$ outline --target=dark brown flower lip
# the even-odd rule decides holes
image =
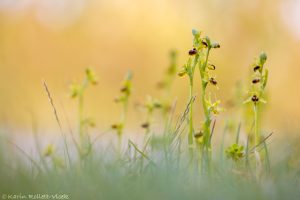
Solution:
[[[216,68],[217,67],[213,64],[209,64],[208,67],[210,70],[215,70]]]
[[[194,136],[195,138],[199,138],[203,136],[203,133],[204,132],[200,131],[194,134]]]
[[[253,102],[258,102],[259,100],[260,99],[256,96],[258,95],[253,95],[251,99]]]
[[[253,68],[254,72],[260,69],[260,66],[258,65]]]
[[[195,49],[197,48],[192,48],[194,49],[189,50],[188,54],[189,52],[189,56],[190,54],[191,56],[197,54],[199,52]]]
[[[202,43],[201,41],[202,45],[204,45],[206,48],[208,45],[206,41],[202,41]]]
[[[214,85],[217,85],[217,82],[215,78],[211,77],[209,80],[210,83]]]
[[[140,126],[143,128],[148,128],[149,127],[149,123],[147,122],[145,123],[144,123]]]
[[[260,79],[258,78],[256,78],[252,80],[252,83],[255,84],[260,82]]]

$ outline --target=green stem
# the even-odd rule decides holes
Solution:
[[[194,130],[193,125],[193,104],[192,100],[193,96],[193,88],[194,74],[195,68],[198,62],[199,58],[199,54],[197,54],[194,59],[193,65],[191,67],[189,74],[190,85],[189,96],[190,105],[189,112],[189,129],[188,140],[189,150],[191,158],[193,157],[193,152],[192,148],[193,142],[193,134]]]
[[[254,130],[255,140],[255,144],[254,144],[255,146],[259,144],[260,140],[260,136],[258,122],[258,108],[257,104],[254,104]]]
[[[79,125],[79,133],[81,139],[83,136],[83,94],[80,94],[79,96],[78,105]]]
[[[126,98],[123,104],[123,112],[122,112],[120,121],[121,127],[118,131],[118,153],[119,157],[121,155],[122,145],[122,137],[124,129],[125,124],[126,122],[126,118],[128,107],[128,100],[127,98],[129,97],[126,97]]]
[[[264,144],[265,153],[266,161],[266,170],[269,175],[270,171],[270,159],[268,149],[266,142],[265,140],[263,144]]]
[[[193,80],[194,79],[190,78],[190,103],[189,118],[189,128],[188,141],[189,147],[190,149],[193,144],[193,102],[191,102],[191,101],[193,97]]]
[[[88,138],[87,139],[84,130],[84,94],[86,87],[87,89],[88,84],[88,80],[86,79],[85,79],[82,84],[82,86],[80,92],[78,96],[78,109],[79,127],[80,147],[80,157],[82,157],[82,155],[87,156],[84,154],[88,153],[90,146],[90,142]],[[86,148],[86,143],[88,148],[87,150]]]
[[[202,170],[206,169],[209,174],[210,174],[211,162],[211,147],[210,136],[211,132],[210,130],[211,118],[209,110],[206,101],[206,96],[207,80],[205,80],[205,71],[207,67],[209,54],[210,52],[210,48],[207,48],[207,51],[205,61],[203,65],[199,64],[199,68],[201,79],[202,92],[201,97],[204,115],[205,119],[203,127],[203,139],[202,158]]]
[[[147,122],[148,126],[145,131],[147,137],[148,134],[149,136],[151,123],[152,119],[152,116],[153,110],[148,110],[147,113],[146,120],[146,124]]]
[[[123,111],[121,117],[121,123],[124,124],[126,120],[126,117],[128,105],[128,101],[127,98],[124,102],[123,107]]]
[[[205,62],[203,66],[203,70],[202,68],[203,72],[206,68],[208,63],[208,59],[210,51],[210,48],[207,48],[207,50]]]
[[[203,104],[203,108],[205,116],[204,128],[203,132],[204,130],[204,145],[208,148],[210,148],[210,127],[211,121],[209,112],[207,106],[205,102],[205,92],[206,90],[203,86],[202,100]]]
[[[200,73],[202,85],[202,93],[201,97],[203,108],[204,113],[205,117],[204,130],[204,145],[208,148],[210,148],[210,128],[211,120],[209,111],[206,102],[206,98],[205,100],[206,93],[207,81],[204,80],[205,70],[207,66],[208,62],[209,52],[210,54],[210,48],[207,49],[207,50],[205,62],[204,62],[203,66],[200,66]]]
[[[79,123],[79,133],[80,137],[83,137],[84,132],[83,129],[84,118],[83,114],[84,104],[84,93],[86,88],[88,84],[88,80],[86,79],[85,79],[82,84],[82,86],[78,96],[79,100],[78,98],[78,107]]]
[[[257,145],[259,145],[260,141],[260,137],[258,117],[258,106],[255,102],[254,107],[254,133],[255,139],[254,144],[255,148]],[[259,168],[260,163],[261,159],[260,161],[260,156],[259,152],[256,152],[256,148],[255,150],[255,154],[257,153],[257,156],[255,160],[256,163],[255,168],[256,174],[256,178],[259,178],[259,170],[260,166]]]

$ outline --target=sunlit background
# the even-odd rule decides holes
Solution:
[[[41,133],[57,131],[57,127],[53,113],[42,84],[42,80],[46,80],[64,125],[67,117],[73,123],[77,118],[77,103],[69,97],[69,85],[74,81],[81,81],[86,67],[94,69],[99,77],[99,84],[95,87],[89,88],[86,94],[85,113],[95,119],[97,130],[104,130],[119,119],[120,106],[113,103],[114,97],[118,95],[121,82],[126,71],[130,69],[134,72],[133,92],[129,122],[131,130],[139,131],[145,114],[134,106],[144,100],[147,94],[159,99],[162,93],[156,89],[157,82],[161,80],[169,62],[169,51],[175,49],[178,53],[178,67],[182,66],[188,57],[187,52],[191,47],[192,41],[191,28],[199,29],[221,44],[221,48],[213,52],[210,60],[218,67],[216,71],[219,87],[217,94],[226,108],[226,103],[233,98],[237,81],[247,82],[253,60],[263,49],[268,55],[267,66],[270,72],[268,87],[268,103],[265,116],[265,127],[281,134],[289,134],[290,130],[299,129],[300,105],[300,0],[188,0],[184,1],[174,0],[108,0],[0,0],[0,125],[13,132],[26,133],[31,131],[33,123],[37,125]],[[171,98],[178,99],[178,114],[182,111],[188,99],[188,79],[176,77]],[[232,117],[238,110],[227,108],[223,116]],[[199,106],[197,104],[195,116],[201,117]]]

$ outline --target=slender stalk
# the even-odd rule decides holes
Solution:
[[[211,121],[209,113],[207,106],[205,102],[205,98],[206,86],[203,86],[202,84],[202,96],[203,108],[205,116],[204,131],[203,129],[204,133],[204,143],[207,148],[211,147],[210,146],[210,140],[209,142],[210,134],[210,127]]]
[[[236,137],[236,144],[239,144],[239,140],[241,127],[241,123],[239,123],[238,126]]]
[[[189,116],[189,127],[188,142],[191,159],[193,156],[192,148],[193,142],[194,133],[193,122],[193,103],[192,101],[190,105]],[[189,75],[190,86],[189,95],[190,96],[189,101],[191,101],[193,97],[194,79],[194,74],[195,68],[198,62],[199,58],[199,54],[197,54],[194,59],[194,61],[191,67]]]
[[[258,106],[255,102],[254,104],[254,137],[255,135],[254,143],[255,143],[254,145],[256,146],[260,144],[260,135],[258,123]],[[255,151],[254,151],[256,159],[255,160],[256,163],[255,168],[256,174],[256,178],[259,178],[259,174],[261,162],[260,154],[255,148]]]
[[[266,141],[263,142],[265,152],[266,162],[266,169],[267,173],[270,173],[270,160],[269,153]]]
[[[203,141],[202,156],[201,161],[202,159],[202,171],[206,169],[206,170],[210,175],[211,161],[211,147],[210,136],[211,132],[210,130],[211,118],[207,103],[206,102],[206,96],[207,80],[205,80],[205,71],[207,67],[208,63],[208,59],[210,51],[210,50],[209,46],[207,49],[205,61],[204,61],[203,65],[199,64],[200,69],[201,83],[202,92],[201,97],[204,115],[205,118],[203,128]]]
[[[60,130],[61,135],[62,135],[65,147],[65,149],[67,156],[69,164],[69,167],[71,167],[71,160],[69,152],[69,150],[67,142],[66,136],[63,131],[60,120],[58,116],[58,113],[56,108],[54,104],[54,102],[49,89],[47,85],[45,80],[44,79],[43,84],[45,89],[50,103],[53,109],[53,111],[55,118]]]
[[[190,149],[193,144],[193,103],[190,104],[189,117],[189,128],[188,141],[189,147]],[[190,101],[193,97],[193,78],[190,78]]]
[[[149,110],[147,111],[146,122],[148,125],[145,129],[145,135],[148,136],[149,136],[151,123],[152,117],[152,110]]]
[[[254,144],[255,146],[259,144],[260,140],[260,136],[258,122],[258,105],[256,104],[254,104],[254,130],[255,140],[255,144]]]
[[[222,165],[225,163],[223,163],[224,161],[224,157],[223,159],[224,155],[224,149],[225,139],[225,135],[228,129],[228,124],[227,122],[222,133],[222,136],[220,150],[220,160]]]
[[[81,139],[81,143],[82,142],[83,134],[84,130],[83,132],[83,104],[84,100],[83,95],[82,93],[80,96],[79,94],[78,103],[78,116],[79,120],[78,118],[79,122],[79,135]]]
[[[201,97],[204,114],[205,118],[204,129],[204,145],[208,148],[210,148],[210,140],[209,142],[210,136],[210,128],[211,120],[209,111],[207,106],[205,96],[206,98],[206,92],[207,82],[208,81],[204,80],[204,73],[208,63],[208,59],[210,51],[210,48],[207,48],[206,58],[204,63],[201,67],[200,72],[202,87],[202,92]]]
[[[191,100],[193,97],[193,79],[194,78],[190,77],[190,93],[189,91],[190,100],[188,100],[192,103],[190,103],[189,114],[189,125],[188,142],[188,147],[189,151],[190,161],[192,161],[194,156],[193,149],[193,136],[194,132],[193,123],[193,102],[191,102]]]
[[[118,124],[114,125],[113,124],[113,129],[116,129],[118,137],[118,152],[119,156],[121,155],[122,139],[124,128],[126,122],[126,118],[128,109],[129,97],[131,93],[131,81],[132,75],[130,71],[129,71],[123,83],[123,85],[121,89],[121,94],[119,98],[118,97],[117,102],[121,102],[122,104],[122,112],[120,117],[120,121]]]
[[[265,103],[267,102],[263,99],[264,97],[264,91],[267,83],[268,75],[268,70],[264,68],[264,63],[265,65],[267,58],[267,56],[263,51],[255,61],[253,65],[253,72],[254,70],[253,77],[251,83],[252,88],[249,93],[250,93],[250,97],[243,103],[253,102],[254,128],[254,152],[256,159],[255,158],[256,167],[255,169],[256,173],[256,177],[259,178],[259,172],[261,168],[261,158],[260,154],[256,149],[256,148],[261,142],[260,116],[259,108],[261,104],[259,103]]]
[[[79,125],[79,134],[82,141],[84,134],[84,111],[83,113],[84,109],[84,94],[85,90],[88,85],[88,81],[89,80],[85,79],[82,84],[81,90],[79,91],[78,100],[78,109]]]
[[[80,147],[80,153],[81,153],[80,157],[83,158],[83,156],[85,157],[89,153],[91,146],[90,146],[91,144],[89,139],[85,132],[84,127],[85,129],[85,125],[84,108],[84,94],[89,82],[89,80],[87,79],[85,79],[82,84],[81,90],[79,91],[78,100],[78,111],[79,129]]]
[[[119,155],[121,155],[122,145],[122,137],[124,129],[124,126],[126,122],[126,119],[128,107],[128,99],[126,99],[123,103],[123,110],[121,116],[120,123],[122,127],[123,128],[119,129],[118,136],[118,151]]]

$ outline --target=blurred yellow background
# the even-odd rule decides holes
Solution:
[[[221,48],[213,52],[210,60],[217,66],[217,77],[220,89],[217,94],[224,103],[234,96],[234,88],[237,81],[248,80],[250,65],[255,57],[263,50],[268,54],[267,66],[270,72],[268,87],[268,105],[265,117],[267,126],[272,130],[283,130],[299,128],[300,103],[300,0],[188,0],[184,1],[174,0],[112,0],[108,1],[98,0],[0,0],[0,121],[2,125],[24,130],[31,128],[32,120],[41,127],[50,128],[56,125],[46,94],[42,85],[42,79],[46,80],[60,115],[66,112],[71,121],[76,120],[76,103],[69,98],[69,85],[72,81],[81,80],[84,75],[84,69],[89,66],[99,74],[99,85],[88,90],[85,104],[88,115],[94,117],[99,128],[104,129],[118,119],[120,107],[112,102],[114,97],[118,95],[120,84],[127,70],[131,69],[134,73],[132,105],[142,100],[148,93],[158,98],[160,94],[156,89],[155,84],[161,80],[168,65],[168,54],[171,49],[176,49],[178,53],[178,67],[182,66],[187,58],[187,51],[191,48],[192,40],[191,28],[199,29],[221,44]],[[188,82],[186,78],[177,78],[174,85],[173,99],[178,98],[179,111],[183,110],[183,106],[188,100]],[[130,114],[140,117],[144,115],[134,110]]]

